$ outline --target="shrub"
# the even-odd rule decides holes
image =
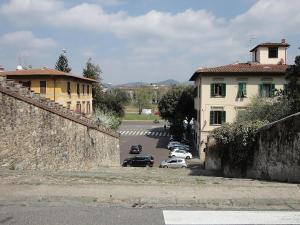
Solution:
[[[93,115],[92,119],[97,122],[99,122],[105,126],[115,130],[117,130],[121,123],[121,120],[119,116],[112,112],[103,112],[103,111],[99,109],[95,109]]]

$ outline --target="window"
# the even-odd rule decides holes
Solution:
[[[90,88],[88,84],[87,86],[87,95],[91,94],[90,93]]]
[[[77,95],[80,95],[80,85],[81,84],[77,83]]]
[[[83,83],[82,88],[83,96],[85,93],[85,85]]]
[[[67,108],[70,109],[71,107],[71,102],[67,102]]]
[[[210,111],[210,125],[221,125],[221,124],[226,122],[226,111]]]
[[[239,98],[243,98],[247,96],[247,94],[246,83],[241,83],[243,82],[239,83],[238,84],[238,90],[237,97]]]
[[[211,84],[211,97],[225,97],[226,95],[226,84],[224,83],[213,83],[215,84]]]
[[[271,58],[278,58],[278,48],[276,47],[269,47],[268,52],[268,57]]]
[[[274,96],[275,88],[275,84],[260,84],[259,87],[259,96],[262,97],[272,97]]]
[[[71,94],[71,82],[67,82],[67,92],[70,96]]]
[[[87,106],[86,113],[89,114],[90,114],[90,102],[87,102],[86,108]]]
[[[46,81],[40,81],[40,94],[46,94]]]
[[[81,113],[81,106],[80,102],[77,102],[76,105],[76,111],[77,113]]]
[[[20,81],[20,84],[24,85],[23,86],[28,88],[29,91],[31,88],[31,81]]]
[[[83,101],[82,104],[81,112],[84,113],[86,112],[85,101]]]

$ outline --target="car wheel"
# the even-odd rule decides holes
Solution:
[[[127,164],[123,164],[123,167],[127,167],[128,165]]]
[[[187,156],[186,159],[190,159],[190,156]]]
[[[164,167],[163,165],[163,168],[167,168],[169,167],[165,165]]]

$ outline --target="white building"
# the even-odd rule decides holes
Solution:
[[[210,68],[202,68],[196,71],[190,79],[190,81],[194,81],[195,89],[195,97],[194,101],[197,114],[197,120],[195,126],[195,142],[200,154],[200,159],[204,160],[205,155],[203,150],[205,149],[208,134],[214,129],[221,126],[222,123],[229,122],[233,122],[240,110],[244,110],[251,100],[251,97],[257,96],[272,97],[275,89],[283,89],[286,83],[285,76],[285,72],[288,67],[286,64],[286,51],[289,46],[284,39],[279,43],[263,43],[258,45],[250,51],[252,54],[252,61],[245,63],[238,63],[222,66]]]

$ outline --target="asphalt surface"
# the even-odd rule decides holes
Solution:
[[[80,205],[71,203],[62,205],[56,205],[55,203],[15,204],[7,204],[2,202],[0,208],[0,224],[11,225],[85,225],[93,224],[102,225],[116,225],[120,224],[125,225],[165,225],[162,210],[160,209],[142,209],[130,208],[110,207],[92,206]]]
[[[151,121],[124,121],[120,127],[118,131],[136,131],[141,133],[143,131],[149,131],[158,135],[121,135],[120,144],[120,163],[122,164],[123,160],[126,158],[134,157],[134,154],[129,154],[129,152],[131,145],[138,144],[142,145],[143,149],[140,155],[150,155],[154,157],[154,167],[158,167],[163,160],[168,158],[169,150],[167,149],[167,145],[169,141],[169,136],[160,136],[157,134],[161,134],[165,133],[164,127],[164,123],[155,124]]]

